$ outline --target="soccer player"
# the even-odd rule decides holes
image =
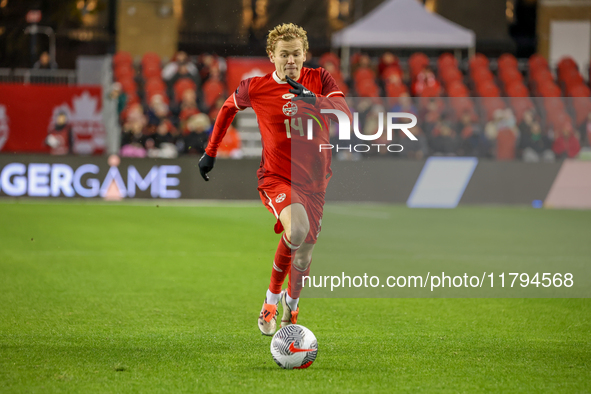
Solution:
[[[341,110],[351,117],[344,96],[329,73],[322,68],[312,69],[303,67],[308,49],[307,31],[298,26],[290,23],[276,26],[268,35],[266,50],[270,60],[275,66],[275,71],[262,77],[256,77],[242,80],[235,92],[228,98],[219,113],[206,150],[199,163],[200,172],[205,180],[209,180],[207,173],[213,169],[218,148],[226,132],[237,112],[251,106],[256,113],[262,138],[263,150],[261,163],[258,173],[258,188],[262,202],[277,219],[274,229],[277,234],[283,233],[274,257],[270,283],[258,320],[258,327],[265,336],[275,334],[279,301],[283,308],[281,327],[297,322],[299,310],[298,302],[303,285],[302,276],[308,276],[314,247],[320,232],[326,186],[332,173],[330,167],[330,150],[319,150],[319,143],[329,144],[329,131],[320,114],[321,108]],[[303,128],[313,126],[313,140],[309,140]],[[286,291],[280,290],[289,271],[290,278]]]

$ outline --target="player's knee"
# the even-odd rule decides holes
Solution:
[[[308,267],[310,264],[311,260],[311,256],[305,255],[307,256],[300,256],[302,257],[296,256],[292,264],[295,268],[301,271],[305,271]]]
[[[305,240],[309,232],[309,223],[305,222],[299,223],[293,223],[290,227],[290,239],[293,244],[297,245],[301,245]]]

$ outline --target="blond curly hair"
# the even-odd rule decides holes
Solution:
[[[267,54],[271,54],[275,52],[276,45],[278,40],[290,41],[296,39],[301,39],[303,46],[304,54],[308,51],[309,46],[307,36],[307,32],[303,28],[292,23],[283,23],[285,24],[277,25],[274,29],[269,31],[266,48]]]

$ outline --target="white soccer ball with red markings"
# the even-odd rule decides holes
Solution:
[[[318,350],[317,340],[313,333],[305,327],[300,325],[294,324],[285,327],[276,332],[272,339],[270,347],[274,361],[281,367],[285,369],[303,369],[307,368],[313,363],[316,358]]]

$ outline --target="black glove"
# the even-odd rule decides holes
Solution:
[[[294,94],[297,96],[292,101],[303,100],[307,103],[314,105],[316,102],[316,95],[301,84],[286,76],[287,82],[295,89],[290,89],[289,92]]]
[[[202,157],[200,158],[199,163],[199,168],[201,175],[204,179],[205,181],[209,181],[209,178],[207,174],[209,172],[213,169],[215,162],[215,157],[212,157],[204,153]]]

